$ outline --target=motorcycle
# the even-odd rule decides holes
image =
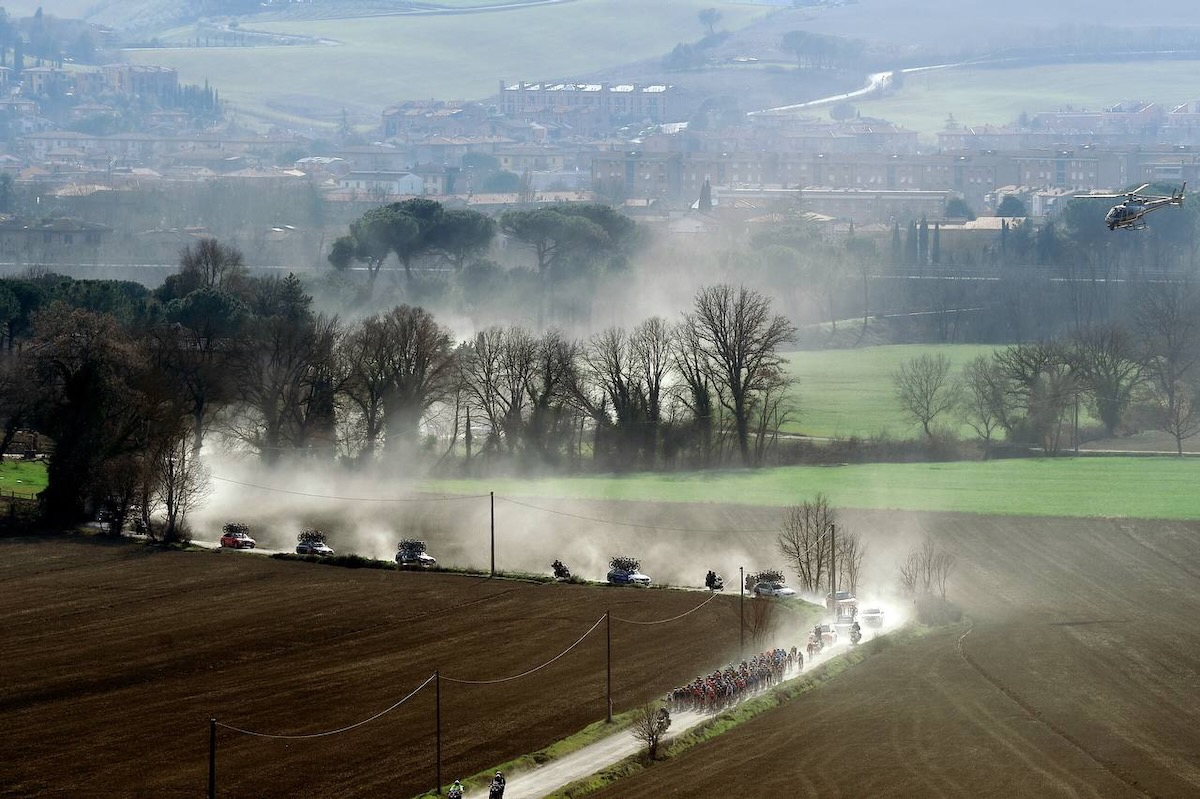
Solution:
[[[724,586],[723,578],[717,573],[711,570],[706,574],[705,586],[711,591],[719,591],[723,590]]]
[[[849,635],[851,645],[854,646],[858,645],[861,640],[862,636],[861,630],[856,623],[851,629]]]
[[[503,799],[504,788],[504,784],[497,781],[493,781],[489,789],[489,799]]]
[[[456,788],[451,788],[448,793],[448,799],[463,799],[464,794],[462,789]]]
[[[556,559],[551,565],[554,573],[554,577],[559,580],[569,580],[572,576],[570,571],[561,561]]]

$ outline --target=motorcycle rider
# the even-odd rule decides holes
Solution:
[[[450,788],[448,794],[448,799],[463,799],[464,795],[465,789],[460,780],[456,779]]]
[[[503,796],[506,784],[506,780],[500,771],[497,771],[492,781],[489,792],[490,799],[503,799]]]
[[[850,626],[850,640],[852,644],[857,644],[861,639],[861,627],[856,619]]]

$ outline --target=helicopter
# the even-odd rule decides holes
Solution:
[[[1084,195],[1088,198],[1105,198],[1109,199],[1124,198],[1123,202],[1110,208],[1105,217],[1104,221],[1110,231],[1118,229],[1141,230],[1146,228],[1144,217],[1150,212],[1169,205],[1181,206],[1186,185],[1186,180],[1178,192],[1170,195],[1146,195],[1141,193],[1151,184],[1144,184],[1129,192],[1122,194],[1098,194]]]

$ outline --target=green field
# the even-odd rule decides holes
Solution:
[[[16,495],[17,496],[32,497],[46,487],[47,479],[45,464],[41,462],[29,461],[7,461],[0,464],[0,496]]]
[[[903,362],[923,354],[945,354],[952,363],[951,375],[957,376],[963,365],[980,354],[988,355],[998,347],[990,345],[891,345],[841,350],[804,351],[787,354],[789,372],[796,381],[794,392],[797,408],[794,419],[782,428],[788,433],[820,437],[870,437],[884,435],[893,438],[911,438],[922,434],[919,426],[909,424],[904,418],[894,392],[891,376]],[[942,420],[963,438],[973,438],[973,431],[955,420]]]
[[[809,499],[819,492],[826,494],[834,506],[848,508],[947,511],[1002,515],[1200,519],[1200,459],[1152,457],[1092,457],[943,463],[871,464],[835,467],[784,467],[771,469],[532,480],[434,481],[424,487],[439,492],[476,494],[494,490],[497,496],[741,504],[763,506],[785,506]]]
[[[338,44],[314,46],[176,49],[155,49],[127,52],[130,61],[175,67],[182,83],[210,83],[244,115],[281,121],[322,120],[334,124],[346,108],[354,121],[377,125],[383,108],[405,99],[443,98],[480,99],[496,94],[500,78],[512,81],[575,77],[636,60],[664,56],[679,42],[696,40],[705,32],[696,15],[705,7],[720,8],[723,28],[736,29],[767,13],[770,8],[704,0],[580,0],[567,4],[463,15],[395,16],[303,22],[243,23],[242,30],[259,30],[336,40]],[[182,29],[165,33],[164,39],[184,41],[196,32]]]
[[[1056,111],[1068,107],[1097,110],[1130,99],[1160,103],[1172,108],[1197,96],[1198,61],[1146,61],[1129,63],[1060,64],[1006,69],[977,69],[957,68],[905,75],[903,88],[887,98],[854,101],[863,116],[881,117],[917,131],[923,140],[933,141],[937,133],[945,129],[949,114],[963,126],[1007,125],[1016,121],[1022,112]]]

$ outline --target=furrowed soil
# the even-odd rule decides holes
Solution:
[[[950,595],[961,600],[971,620],[886,649],[827,685],[595,795],[600,797],[739,796],[752,787],[756,795],[978,797],[1189,797],[1200,795],[1200,561],[1200,529],[1196,524],[1115,520],[1022,519],[919,514],[921,525],[959,556]]]
[[[865,796],[1195,796],[1200,787],[1200,522],[1043,518],[846,510],[841,525],[862,535],[868,549],[860,596],[873,598],[894,582],[895,564],[927,534],[958,557],[949,592],[970,619],[897,644],[881,638],[880,652],[821,687],[722,736],[595,794],[607,797],[778,795]],[[534,584],[447,575],[349,570],[233,552],[177,553],[74,539],[0,541],[0,571],[8,613],[0,635],[0,789],[11,795],[196,796],[206,785],[208,717],[255,731],[302,734],[336,729],[369,717],[406,695],[437,668],[453,678],[484,679],[516,674],[559,654],[611,607],[614,617],[664,619],[696,606],[703,593]],[[781,511],[732,505],[540,500],[538,511],[497,506],[497,564],[545,572],[554,556],[593,579],[613,554],[636,554],[657,582],[697,583],[714,567],[735,587],[739,564],[750,569],[781,565],[773,547]],[[283,742],[218,731],[218,786],[221,796],[410,796],[433,786],[434,709],[432,685],[397,710],[356,730],[319,739]],[[491,687],[442,682],[443,783],[539,748],[604,716],[604,625],[572,652],[534,676]],[[618,711],[654,697],[737,651],[736,592],[675,623],[646,628],[613,623],[613,693]],[[393,521],[421,531],[444,564],[487,563],[487,516],[443,506]],[[367,551],[375,537],[353,541],[335,529],[330,538],[339,551]],[[279,546],[283,532],[257,534],[261,546]]]
[[[275,560],[243,551],[163,552],[137,545],[58,539],[0,541],[0,579],[4,585],[5,621],[0,637],[0,793],[7,796],[201,796],[207,785],[209,718],[256,732],[302,734],[338,729],[370,717],[401,699],[437,670],[449,678],[489,679],[518,674],[561,653],[610,609],[614,617],[647,621],[681,614],[707,598],[700,593],[539,584],[451,575],[349,569]],[[273,740],[218,729],[217,792],[224,797],[333,797],[412,796],[435,785],[435,692],[433,683],[395,711],[350,732],[307,740]],[[605,715],[605,628],[602,624],[570,654],[530,677],[495,686],[440,684],[444,783],[557,741]],[[736,597],[719,597],[682,623],[650,627],[612,623],[614,705],[620,710],[655,697],[737,643]]]

